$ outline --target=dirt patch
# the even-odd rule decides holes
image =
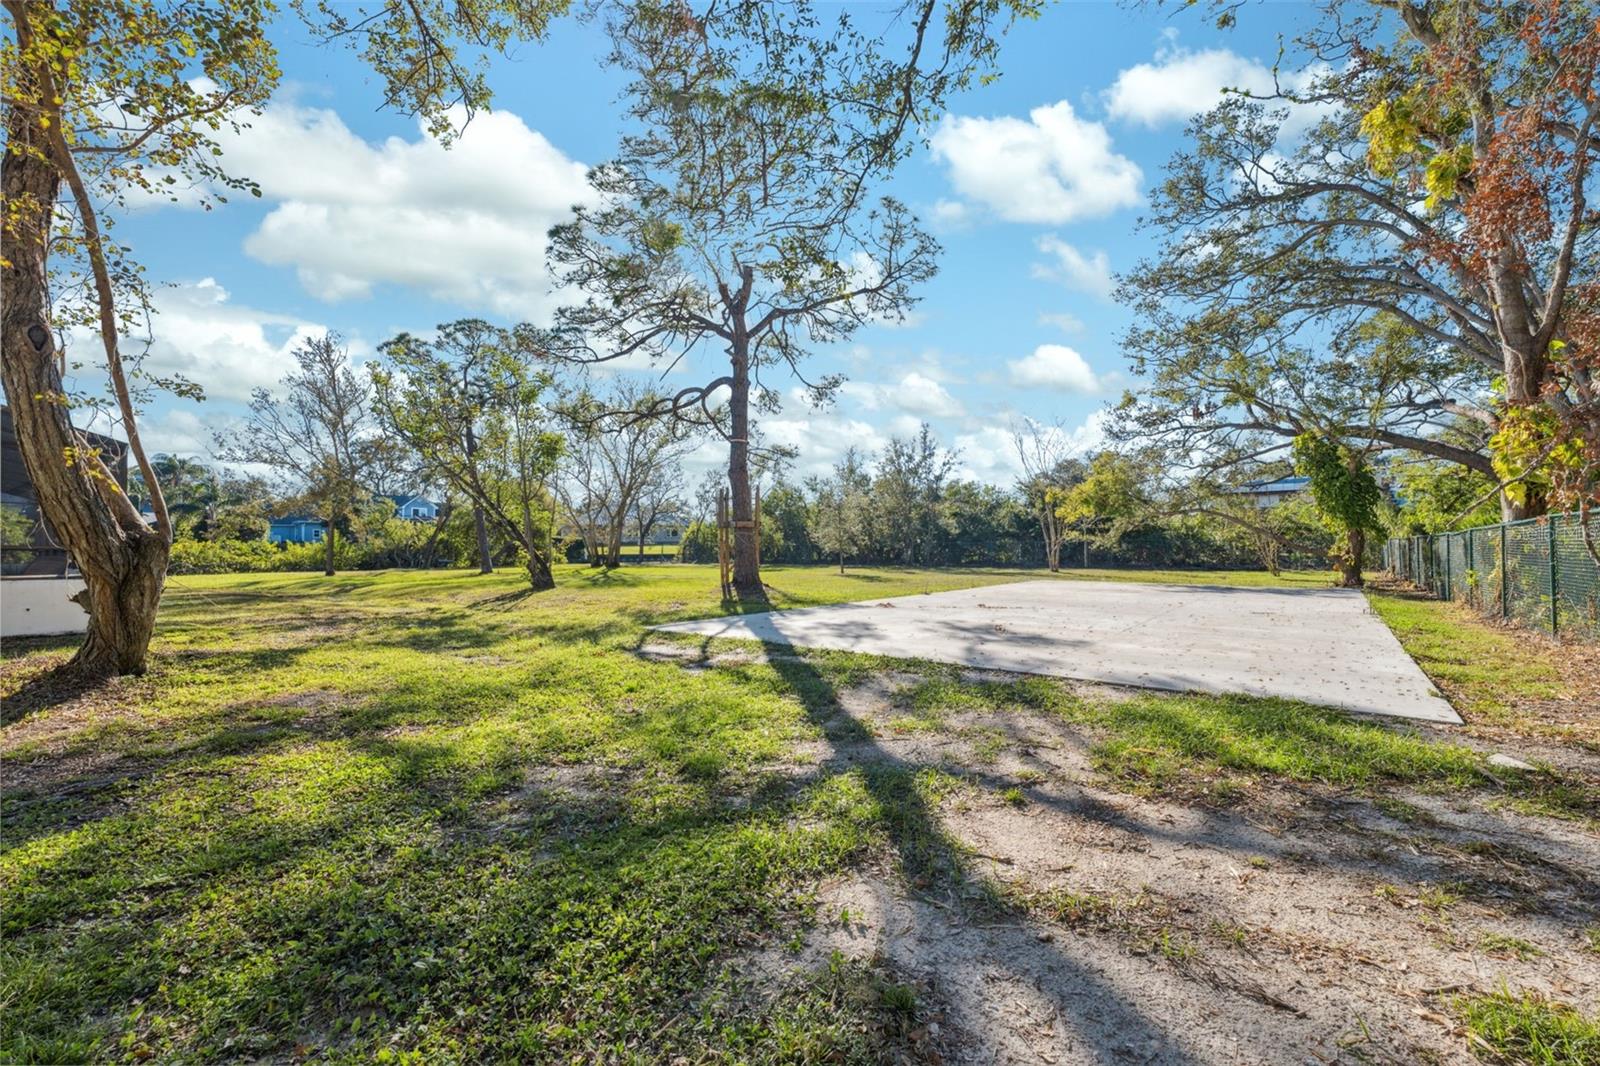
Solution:
[[[1526,816],[1498,805],[1493,790],[1444,795],[1398,790],[1377,796],[1266,781],[1252,785],[1247,804],[1228,809],[1127,795],[1097,787],[1087,752],[1093,739],[1065,723],[1023,710],[949,714],[930,726],[895,732],[900,696],[916,675],[884,674],[838,694],[838,713],[819,722],[823,736],[799,746],[780,769],[798,782],[854,766],[939,767],[965,782],[932,813],[959,853],[960,877],[910,886],[896,866],[892,846],[876,865],[818,889],[798,926],[729,964],[757,986],[777,987],[839,955],[889,969],[926,990],[945,1062],[1110,1063],[1457,1062],[1471,1058],[1449,1009],[1450,996],[1509,988],[1535,991],[1600,1012],[1600,959],[1587,940],[1600,921],[1600,837],[1579,824]]]
[[[549,765],[530,768],[522,785],[497,796],[482,805],[474,822],[474,830],[492,836],[534,836],[545,840],[552,851],[557,844],[599,831],[621,818],[632,772],[618,767]]]

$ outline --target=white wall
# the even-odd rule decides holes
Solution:
[[[15,577],[0,579],[0,637],[9,638],[27,636],[82,633],[87,629],[87,613],[68,598],[84,588],[82,579],[45,577],[38,578]]]

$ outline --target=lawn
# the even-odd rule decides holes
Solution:
[[[748,646],[663,644],[648,624],[719,613],[714,567],[652,566],[609,571],[561,567],[556,591],[530,595],[513,571],[184,577],[171,581],[149,675],[83,694],[38,683],[64,644],[11,646],[3,666],[5,811],[0,831],[0,1061],[313,1059],[319,1061],[876,1061],[901,1052],[931,1062],[960,1019],[911,969],[875,952],[806,954],[831,886],[869,876],[956,911],[1032,922],[1050,893],[1006,880],[950,820],[966,809],[1025,819],[1058,788],[1248,814],[1283,788],[1378,800],[1391,788],[1467,796],[1485,788],[1480,752],[1434,737],[1282,701],[1105,692],[1060,682],[973,680],[946,666],[830,653],[766,655]],[[773,603],[788,608],[1016,581],[1017,571],[768,568]],[[1083,771],[1011,764],[1036,745],[1005,730],[1026,720],[1083,740]],[[1541,812],[1581,827],[1594,794],[1565,779]],[[1266,575],[1151,572],[1138,579],[1258,584]],[[1537,800],[1553,790],[1544,778],[1500,782],[1494,792]],[[886,677],[897,687],[871,713],[843,714]],[[780,974],[751,979],[750,965],[793,944]],[[1121,937],[1148,910],[1111,908]],[[1284,575],[1281,584],[1325,584],[1321,575]],[[1190,936],[1163,916],[1160,937]],[[945,1037],[928,1035],[933,1017],[946,1017]]]

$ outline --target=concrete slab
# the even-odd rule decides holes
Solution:
[[[1159,689],[1284,697],[1369,714],[1455,724],[1461,721],[1357,590],[1273,589],[1060,580],[1033,581],[843,605],[715,618],[657,626],[657,630],[949,662],[980,668],[1048,675]]]

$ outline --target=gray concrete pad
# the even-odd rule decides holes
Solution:
[[[1037,580],[861,603],[705,619],[658,626],[659,630],[955,663],[980,668],[1056,676],[1159,689],[1284,697],[1369,714],[1455,724],[1462,722],[1358,591]]]

